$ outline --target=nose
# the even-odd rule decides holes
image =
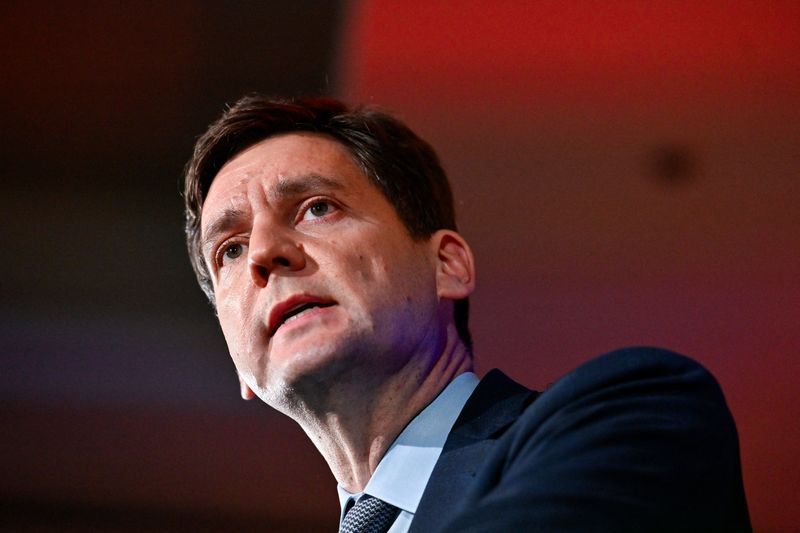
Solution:
[[[262,287],[266,286],[270,275],[279,271],[284,271],[288,272],[302,270],[306,263],[305,253],[300,242],[299,243],[290,229],[268,225],[264,220],[256,220],[249,240],[248,261],[250,274],[253,281],[257,286]]]

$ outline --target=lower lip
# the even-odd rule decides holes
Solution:
[[[327,313],[332,310],[334,306],[329,306],[325,307],[316,307],[306,311],[291,320],[280,325],[273,336],[278,334],[280,332],[284,332],[299,327],[316,318]]]

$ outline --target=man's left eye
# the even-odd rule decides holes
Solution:
[[[323,217],[328,214],[333,210],[333,206],[329,202],[325,201],[318,201],[311,204],[305,212],[303,216],[303,220],[309,220],[315,218],[319,218]]]

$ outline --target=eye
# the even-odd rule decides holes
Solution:
[[[219,264],[224,265],[228,263],[237,259],[243,255],[245,251],[245,245],[238,243],[231,243],[222,247],[220,251],[219,258]]]
[[[324,217],[332,213],[336,208],[330,201],[324,200],[316,200],[308,205],[302,216],[302,220],[311,220]]]

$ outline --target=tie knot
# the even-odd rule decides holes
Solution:
[[[397,517],[400,511],[399,508],[372,496],[365,495],[347,512],[341,525],[339,533],[385,533]]]

